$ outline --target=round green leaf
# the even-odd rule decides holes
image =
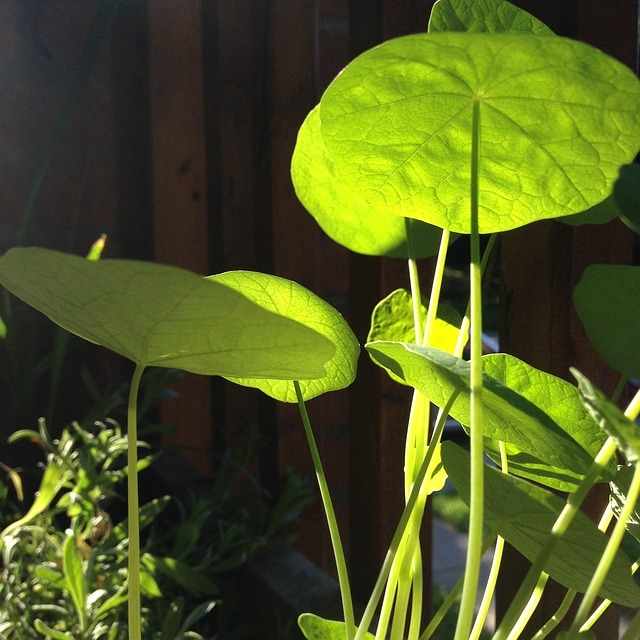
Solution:
[[[597,425],[591,420],[583,407],[576,388],[568,383],[537,370],[510,356],[498,355],[485,359],[486,369],[482,394],[485,449],[492,458],[499,461],[500,455],[498,442],[506,443],[511,472],[527,477],[559,490],[574,491],[604,439]],[[450,412],[451,416],[468,429],[470,422],[470,370],[468,362],[436,349],[398,342],[373,342],[366,345],[367,350],[376,362],[421,392],[438,407],[444,407],[454,393],[458,394]],[[602,480],[608,480],[616,471],[613,467],[605,472]]]
[[[324,366],[327,373],[314,379],[301,380],[299,384],[304,399],[308,400],[329,391],[341,389],[349,385],[354,380],[360,348],[357,339],[340,313],[323,300],[304,287],[292,281],[272,275],[247,271],[234,271],[208,277],[211,281],[222,284],[241,293],[258,306],[309,328],[328,339],[335,347],[334,355]],[[248,377],[236,377],[224,376],[236,383],[260,389],[269,396],[284,402],[297,402],[294,384],[289,380],[274,376],[267,379],[255,379]]]
[[[574,292],[574,302],[576,310],[583,324],[590,342],[598,354],[612,367],[626,376],[640,376],[640,331],[638,331],[638,321],[640,317],[640,268],[635,266],[621,265],[592,265],[586,268]]]
[[[480,233],[491,233],[518,227],[539,219],[559,217],[586,210],[609,195],[620,166],[633,160],[640,144],[640,82],[628,68],[594,48],[576,41],[543,35],[436,33],[407,36],[389,41],[357,57],[330,85],[320,103],[321,135],[343,183],[370,205],[396,215],[416,218],[456,232],[470,233],[471,201],[477,197]],[[471,172],[477,158],[478,186],[474,192]],[[478,148],[472,148],[473,130],[478,134]]]
[[[553,33],[545,24],[527,12],[504,0],[475,0],[471,2],[467,0],[439,0],[433,7],[429,23],[429,32],[447,31],[478,32],[489,32],[493,33],[504,32],[514,33],[519,32],[545,34]]]
[[[484,470],[485,495],[484,500],[486,525],[496,531],[533,563],[549,536],[554,525],[565,504],[564,500],[547,490],[528,482],[511,476],[485,465]],[[556,546],[544,569],[553,579],[566,587],[585,593],[609,539],[585,514],[579,511],[574,517],[565,535],[557,538]],[[631,571],[631,563],[622,551],[618,551],[600,592],[601,596],[623,605],[634,607],[640,606],[640,588],[635,584]],[[470,488],[469,453],[449,441],[442,445],[442,459],[446,470],[460,496],[469,504]]]
[[[122,260],[91,261],[79,257],[45,249],[11,249],[0,258],[0,283],[13,293],[69,331],[87,340],[104,346],[141,365],[177,368],[199,374],[291,379],[317,378],[325,375],[324,363],[334,355],[335,349],[328,339],[292,320],[269,312],[232,289],[179,268],[145,262]]]
[[[407,241],[407,220],[377,209],[364,201],[340,180],[333,160],[327,151],[321,136],[319,114],[317,106],[309,114],[299,131],[291,167],[292,179],[298,198],[328,236],[338,243],[352,251],[362,254],[403,258],[423,258],[435,255],[438,251],[442,234],[441,228],[413,220],[410,229],[410,245]]]

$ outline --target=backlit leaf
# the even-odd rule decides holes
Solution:
[[[485,523],[491,529],[496,531],[531,561],[535,559],[550,533],[555,522],[565,504],[564,500],[543,488],[503,473],[485,465],[484,470],[485,494]],[[586,590],[609,539],[585,514],[579,511],[571,522],[565,535],[559,538],[556,546],[544,569],[555,580],[566,587],[582,592]],[[640,588],[635,584],[631,572],[631,563],[623,552],[619,550],[601,590],[600,595],[626,606],[636,607],[640,605]],[[460,496],[469,504],[470,494],[469,453],[451,442],[444,442],[442,448],[442,458],[447,472]]]
[[[472,131],[478,129],[478,197],[480,233],[503,231],[541,219],[560,217],[584,211],[609,196],[621,165],[632,161],[640,145],[640,82],[630,69],[587,44],[554,36],[449,32],[411,35],[386,42],[356,58],[329,86],[320,103],[321,135],[343,184],[372,206],[400,216],[413,217],[458,233],[470,233],[472,149]]]
[[[552,31],[542,22],[527,12],[504,0],[475,0],[471,2],[467,0],[439,0],[433,7],[429,23],[429,32],[448,31],[477,32],[486,32],[495,33],[504,32],[513,33],[518,32],[544,34],[552,35]]]
[[[611,482],[610,504],[617,518],[619,516],[627,501],[626,497],[628,494],[635,469],[635,465],[630,464],[620,467],[615,479]],[[636,504],[627,523],[627,530],[635,539],[640,541],[640,510]]]
[[[377,209],[363,200],[340,180],[333,160],[327,151],[320,133],[319,107],[315,107],[309,114],[299,130],[297,142],[292,159],[291,172],[296,195],[326,234],[336,242],[350,250],[361,254],[405,258],[422,258],[434,255],[438,252],[442,232],[440,228],[414,220],[410,221]],[[410,243],[406,240],[409,233]],[[408,233],[408,221],[411,225]]]
[[[326,392],[346,387],[354,380],[360,349],[357,339],[340,313],[333,307],[304,287],[290,280],[257,272],[241,271],[233,271],[209,277],[211,281],[220,283],[241,293],[258,306],[307,327],[330,341],[335,347],[334,356],[324,364],[326,374],[315,379],[299,381],[303,397],[307,400]],[[284,402],[297,402],[293,382],[275,377],[267,379],[251,379],[247,377],[235,377],[225,376],[236,383],[257,388],[274,398]]]
[[[486,357],[486,368],[499,376],[499,380],[485,373],[482,397],[485,449],[494,459],[499,460],[498,440],[506,443],[511,472],[526,476],[546,485],[561,490],[574,490],[600,448],[599,441],[604,441],[602,434],[583,408],[576,387],[539,371],[512,357],[500,355]],[[421,392],[439,407],[444,407],[452,394],[457,392],[458,396],[451,410],[451,416],[468,428],[470,421],[470,371],[468,362],[435,349],[402,343],[374,342],[365,346],[375,361]],[[603,481],[609,479],[616,472],[612,465],[603,476]]]
[[[48,316],[59,325],[85,339],[102,345],[141,365],[177,368],[199,374],[292,379],[318,378],[325,374],[324,363],[333,356],[335,348],[328,340],[309,328],[265,310],[230,288],[179,268],[145,262],[122,260],[106,260],[94,261],[50,250],[32,248],[10,250],[0,258],[0,283],[23,300]]]

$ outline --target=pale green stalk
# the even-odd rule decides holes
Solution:
[[[137,434],[137,400],[141,377],[145,367],[140,364],[136,364],[131,383],[128,402],[127,436],[128,452],[127,464],[128,532],[128,582],[129,640],[141,640],[141,601],[140,578],[140,537],[139,516],[138,467],[137,450],[138,443]]]
[[[576,633],[587,619],[589,612],[595,601],[617,553],[625,533],[628,521],[634,510],[640,493],[640,465],[636,464],[633,476],[624,506],[620,513],[615,526],[585,594],[569,631]]]
[[[480,144],[480,117],[479,102],[475,101],[474,108],[472,138],[471,177],[470,193],[471,201],[471,212],[470,319],[470,387],[471,391],[470,408],[470,481],[471,486],[470,501],[469,536],[466,560],[466,565],[460,609],[454,640],[468,640],[474,615],[475,602],[480,572],[483,526],[484,475],[483,470],[483,418],[482,395],[483,385],[482,370],[482,276],[478,219],[478,192]]]
[[[433,634],[437,629],[444,618],[447,612],[459,598],[463,588],[464,574],[453,587],[438,610],[433,616],[427,627],[418,640],[429,640]],[[497,538],[497,532],[493,531],[485,540],[482,547],[482,556],[487,551]]]
[[[298,380],[293,382],[304,428],[315,471],[331,539],[339,582],[345,623],[346,639],[352,640],[356,634],[354,614],[347,567],[336,517],[324,471]]]
[[[542,640],[557,627],[567,614],[577,594],[575,590],[572,589],[567,591],[560,605],[554,614],[536,633],[532,638],[532,640]]]
[[[542,572],[539,577],[537,582],[530,597],[518,619],[509,633],[507,640],[517,640],[520,636],[540,602],[549,578],[548,573]]]
[[[634,511],[637,501],[640,496],[640,465],[636,462],[632,479],[624,506],[619,515],[604,552],[592,577],[591,581],[583,598],[570,630],[575,632],[580,629],[586,624],[589,611],[596,599],[599,591],[607,575],[624,536],[628,521]],[[635,420],[640,412],[640,391],[638,391],[625,411],[625,416],[631,420]]]
[[[444,408],[439,412],[435,427],[433,436],[425,457],[416,476],[416,480],[413,486],[388,550],[386,556],[361,620],[354,640],[362,640],[372,620],[379,601],[382,595],[399,547],[419,498],[426,488],[425,479],[431,463],[436,445],[442,434],[447,416],[458,394],[454,393]]]
[[[528,601],[549,558],[553,552],[559,540],[565,533],[591,488],[608,462],[616,452],[616,445],[613,439],[609,437],[590,466],[575,492],[568,496],[567,502],[555,522],[549,535],[531,566],[525,578],[510,605],[499,627],[494,636],[493,640],[505,640],[511,630],[516,625],[522,611],[527,605]]]
[[[492,562],[487,582],[476,618],[470,636],[470,640],[478,640],[486,622],[497,583],[504,547],[504,539],[498,536],[494,550]],[[508,475],[509,470],[505,444],[501,441],[499,444],[501,459],[501,472]]]

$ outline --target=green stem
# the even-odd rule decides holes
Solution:
[[[128,572],[129,640],[141,640],[141,601],[140,578],[140,532],[139,517],[138,464],[137,448],[138,444],[137,431],[137,403],[140,380],[145,367],[141,364],[137,364],[133,374],[129,394],[128,404],[127,439],[128,444],[127,471],[128,483],[127,487],[128,507]]]
[[[624,536],[629,519],[633,513],[640,493],[640,465],[636,464],[625,504],[619,515],[615,526],[584,596],[569,632],[577,633],[587,619],[589,612],[595,601],[614,560]]]
[[[470,501],[469,536],[462,596],[459,615],[454,640],[468,640],[474,615],[475,603],[480,573],[483,530],[483,501],[484,493],[483,452],[482,358],[482,276],[478,219],[480,214],[478,209],[480,140],[480,118],[479,103],[475,101],[472,136],[471,177],[470,193],[471,205],[470,217],[471,221],[470,307],[470,387],[471,391],[470,408],[470,478],[471,482]]]
[[[324,471],[306,407],[298,381],[293,382],[303,424],[315,471],[329,529],[337,570],[343,608],[346,636],[347,640],[352,640],[356,634],[354,614],[347,567],[336,517]]]
[[[609,438],[599,452],[580,483],[576,491],[568,496],[567,502],[555,522],[550,533],[524,579],[492,640],[504,640],[515,626],[522,611],[526,606],[528,601],[549,558],[553,552],[559,540],[566,532],[570,524],[590,490],[602,471],[616,451],[616,445],[613,439]]]
[[[384,590],[387,579],[390,574],[395,558],[421,494],[425,491],[425,479],[434,454],[436,445],[440,440],[448,414],[458,394],[454,392],[444,408],[439,412],[434,431],[427,453],[416,475],[416,479],[387,552],[386,556],[361,620],[355,640],[362,640],[373,618],[376,608]]]

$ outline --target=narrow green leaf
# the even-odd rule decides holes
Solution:
[[[145,554],[143,558],[143,564],[154,573],[161,572],[168,576],[178,584],[187,590],[211,596],[219,594],[220,589],[218,584],[209,578],[203,571],[199,571],[185,563],[174,558],[153,556],[150,554]]]
[[[611,507],[618,518],[627,501],[627,497],[634,471],[634,465],[628,464],[619,468],[618,473],[615,478],[610,484],[611,489],[610,500]],[[627,523],[627,532],[637,540],[640,541],[640,511],[637,505]]]
[[[11,249],[0,258],[0,282],[16,295],[47,315],[60,326],[90,341],[103,345],[141,365],[177,368],[200,374],[292,379],[316,378],[324,375],[324,363],[334,355],[334,347],[326,338],[300,324],[264,310],[230,288],[175,267],[144,262],[121,260],[90,260],[49,250],[33,249]]]
[[[640,234],[640,165],[634,164],[621,166],[618,178],[614,186],[614,192],[613,196],[620,212],[620,216],[627,226],[633,230],[636,234]]]
[[[637,462],[640,458],[640,428],[630,419],[614,404],[610,401],[585,377],[577,369],[572,369],[572,373],[577,379],[584,404],[593,417],[594,421],[599,425],[603,432],[614,439],[618,448],[629,462]]]
[[[324,619],[314,614],[308,613],[304,613],[299,616],[298,621],[299,626],[307,640],[343,640],[346,636],[345,626],[344,622]],[[368,631],[364,636],[365,640],[374,640],[375,636]]]
[[[636,324],[640,316],[640,267],[625,265],[590,265],[585,270],[574,291],[573,299],[576,310],[583,324],[590,342],[598,354],[612,367],[626,376],[640,376],[640,333]]]
[[[86,590],[85,579],[82,567],[82,563],[76,542],[75,536],[69,534],[65,539],[62,550],[63,571],[68,589],[77,612],[81,630],[86,629],[86,613],[85,604]]]
[[[35,497],[34,501],[26,514],[22,517],[9,525],[0,534],[0,540],[30,521],[47,509],[60,490],[66,480],[66,475],[61,465],[52,459],[48,461],[38,490]]]
[[[179,632],[182,621],[184,609],[184,597],[179,597],[171,602],[166,615],[163,621],[160,637],[160,640],[174,640]]]
[[[485,489],[485,521],[488,527],[495,530],[532,562],[549,535],[555,522],[566,502],[549,491],[525,481],[502,473],[485,465],[484,475]],[[545,571],[555,580],[567,588],[582,592],[586,590],[609,539],[584,513],[579,512],[569,526],[567,533],[559,539],[556,548],[545,567]],[[600,592],[601,596],[625,606],[636,607],[640,605],[640,588],[635,584],[631,572],[631,563],[623,552],[619,551]],[[442,444],[442,459],[447,472],[460,496],[468,503],[470,494],[469,475],[469,453],[449,441]]]
[[[233,271],[209,277],[210,279],[242,294],[259,307],[308,328],[329,341],[334,347],[334,356],[324,364],[325,373],[315,379],[299,380],[304,400],[308,400],[326,392],[341,389],[352,383],[355,377],[360,348],[356,337],[340,313],[326,302],[304,287],[290,280],[262,273],[246,271]],[[259,379],[246,376],[238,377],[224,376],[236,383],[260,389],[269,396],[284,402],[297,402],[293,382],[274,375],[268,379]]]
[[[41,619],[34,619],[34,627],[36,631],[47,638],[47,640],[74,640],[73,636],[56,630],[51,628],[44,623]]]
[[[326,234],[336,242],[354,252],[369,255],[403,258],[423,258],[435,255],[438,251],[442,232],[439,228],[418,221],[411,227],[410,246],[407,241],[407,226],[404,219],[377,209],[360,198],[340,180],[333,160],[327,151],[320,133],[319,107],[315,107],[309,114],[300,128],[292,159],[291,173],[296,195]]]
[[[506,443],[512,472],[528,477],[548,486],[561,490],[573,490],[592,461],[602,435],[583,409],[575,387],[554,377],[539,371],[511,356],[486,357],[486,368],[499,376],[501,381],[485,372],[483,394],[485,449],[493,459],[499,460],[499,441]],[[443,407],[454,392],[459,394],[450,415],[467,428],[470,423],[470,406],[469,363],[436,349],[402,343],[374,342],[365,346],[375,361],[421,392],[439,407]],[[616,470],[612,467],[602,480],[610,478]]]
[[[331,83],[320,103],[321,135],[343,184],[373,207],[396,215],[415,218],[460,233],[470,233],[471,165],[469,161],[473,128],[480,133],[478,198],[480,234],[513,229],[539,219],[560,217],[584,211],[609,196],[621,165],[632,161],[640,145],[640,82],[629,68],[582,42],[544,35],[449,33],[415,34],[391,40],[359,56]]]
[[[552,31],[542,22],[527,12],[504,0],[475,0],[471,2],[467,0],[439,0],[433,7],[429,23],[429,32],[449,31],[497,33],[501,32],[512,33],[518,32],[533,33],[544,35],[553,35]]]

